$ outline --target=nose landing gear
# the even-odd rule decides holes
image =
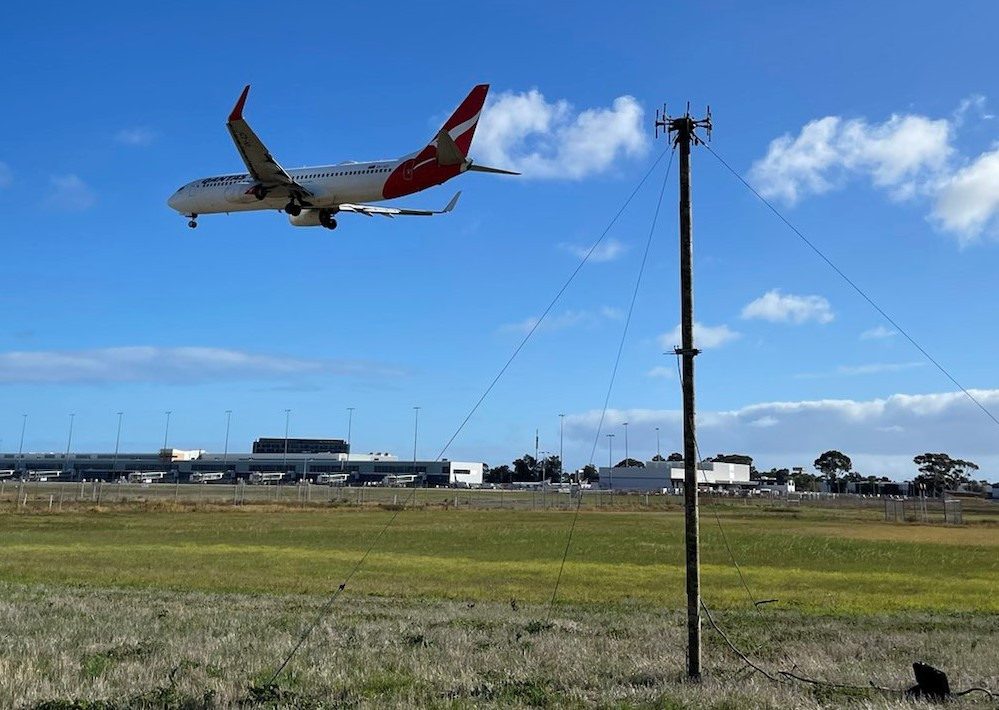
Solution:
[[[198,215],[196,214],[189,215],[190,219],[188,223],[188,227],[192,229],[196,229],[198,225],[196,220]]]

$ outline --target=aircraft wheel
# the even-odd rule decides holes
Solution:
[[[302,210],[301,206],[298,205],[293,202],[289,202],[284,209],[286,213],[292,216],[299,216]]]
[[[318,214],[320,225],[331,230],[336,229],[337,223],[333,217],[334,211],[327,209],[320,209]]]
[[[188,223],[189,228],[193,229],[197,227],[198,225],[196,221],[192,219]]]

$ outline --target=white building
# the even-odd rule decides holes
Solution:
[[[441,486],[469,487],[482,485],[485,464],[481,462],[402,459],[388,452],[350,453],[211,453],[201,450],[183,450],[166,448],[156,453],[86,453],[0,454],[3,467],[10,465],[21,471],[53,470],[51,475],[59,475],[68,480],[115,480],[131,474],[164,473],[160,481],[200,482],[204,477],[195,474],[223,474],[214,480],[232,481],[242,479],[249,480],[253,474],[281,474],[280,480],[290,483],[305,479],[316,480],[323,475],[344,475],[346,485],[374,485],[388,482],[390,477],[409,476],[415,485],[432,487]]]
[[[599,489],[609,490],[659,492],[664,491],[675,492],[683,488],[684,463],[680,461],[647,461],[644,467],[600,467],[599,472]],[[700,462],[698,466],[698,478],[700,487],[717,488],[750,487],[754,485],[750,478],[750,466],[743,464],[712,462]]]

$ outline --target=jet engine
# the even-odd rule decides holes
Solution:
[[[333,216],[336,211],[332,209],[326,208],[317,209],[311,208],[307,208],[302,210],[300,214],[296,216],[289,215],[289,222],[294,226],[300,227],[321,226],[331,230],[336,228],[337,223]]]

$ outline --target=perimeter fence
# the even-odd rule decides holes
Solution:
[[[158,482],[149,483],[25,481],[0,480],[0,511],[32,511],[131,504],[194,506],[253,506],[261,509],[295,507],[328,508],[351,507],[430,507],[446,509],[511,510],[574,510],[578,504],[582,510],[633,511],[681,511],[683,503],[682,495],[584,489],[579,501],[580,490],[483,488],[412,488],[374,486],[354,487],[308,483],[271,485],[214,482],[201,484]],[[884,521],[963,524],[965,508],[960,500],[904,499],[844,494],[738,494],[722,492],[702,492],[702,504],[738,509],[781,509],[793,517],[798,510],[814,508],[867,511],[876,516],[883,510]],[[979,500],[972,510],[998,507]]]

